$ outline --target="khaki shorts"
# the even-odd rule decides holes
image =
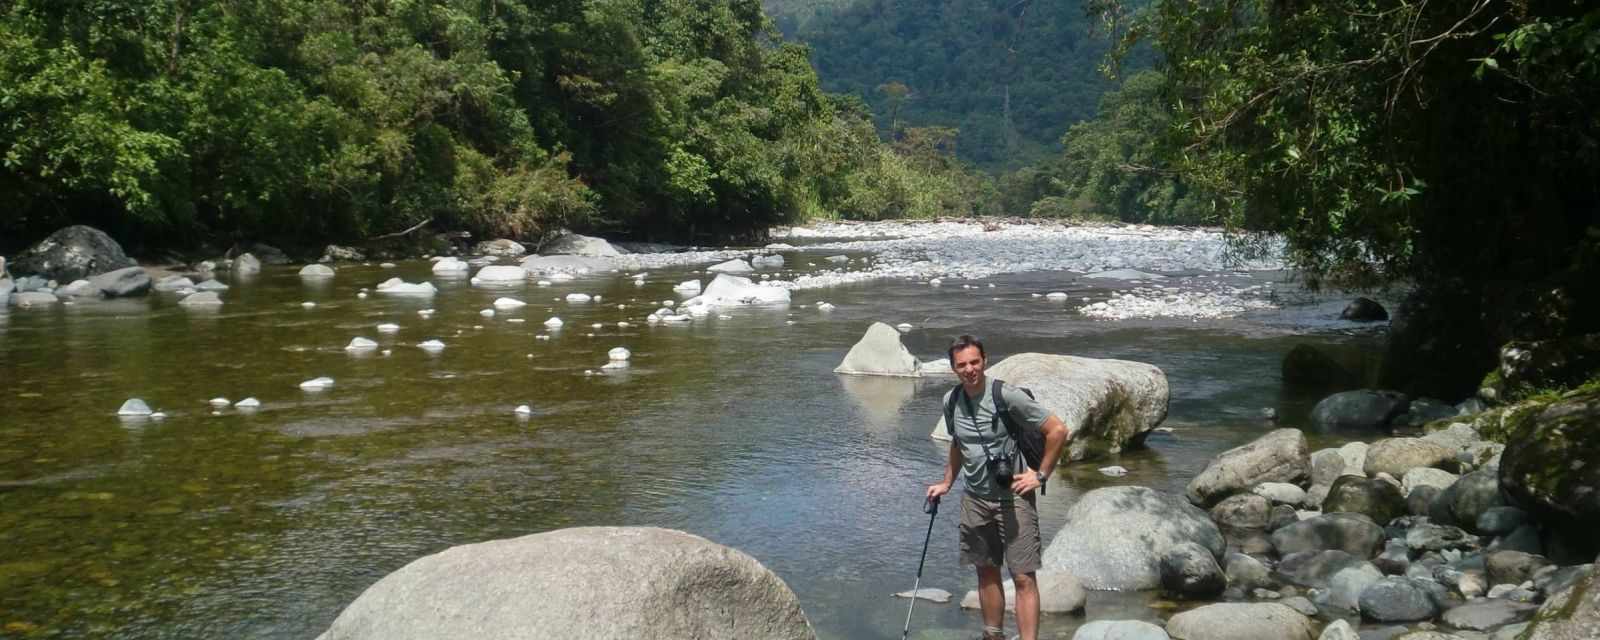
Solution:
[[[960,523],[961,564],[983,567],[1008,567],[1013,575],[1038,571],[1041,565],[1041,540],[1039,531],[1035,494],[1031,493],[1003,501],[991,501],[963,493]]]

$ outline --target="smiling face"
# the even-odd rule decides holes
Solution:
[[[953,369],[970,395],[974,394],[982,388],[986,363],[982,350],[977,345],[970,345],[958,349],[952,352],[951,357]]]

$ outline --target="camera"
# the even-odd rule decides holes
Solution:
[[[992,473],[998,482],[1004,485],[1010,485],[1014,473],[1014,468],[1012,460],[1007,457],[1002,457],[988,456],[987,463]]]

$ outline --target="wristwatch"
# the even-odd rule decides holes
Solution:
[[[1039,471],[1035,471],[1035,476],[1038,481],[1041,485],[1045,484],[1047,477],[1046,475]]]

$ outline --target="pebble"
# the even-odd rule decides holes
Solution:
[[[230,400],[224,397],[216,397],[209,400],[209,404],[213,407],[223,408],[228,406],[232,403]]]
[[[301,389],[310,391],[326,389],[334,385],[334,379],[327,377],[320,377],[302,382],[299,386]]]

